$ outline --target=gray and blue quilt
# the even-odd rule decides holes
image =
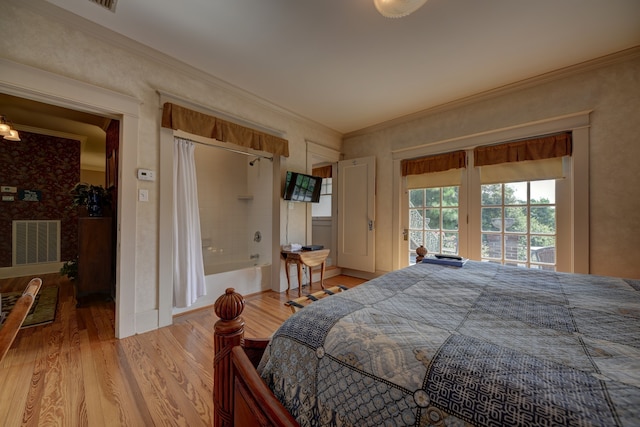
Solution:
[[[274,335],[259,368],[262,377],[293,416],[304,426],[517,426],[640,426],[640,281],[597,276],[549,272],[469,261],[463,268],[421,264],[395,271],[339,294],[317,301],[290,317]]]

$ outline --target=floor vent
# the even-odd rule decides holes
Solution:
[[[13,257],[13,266],[19,266],[55,262],[60,262],[60,220],[15,220],[13,223]]]
[[[115,13],[115,11],[117,0],[90,0],[90,1],[103,7]]]

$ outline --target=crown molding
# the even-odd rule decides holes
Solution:
[[[530,78],[502,86],[476,94],[393,119],[355,131],[344,134],[343,140],[372,133],[420,119],[434,114],[448,111],[501,96],[565,78],[589,71],[634,59],[640,57],[640,45],[591,60],[576,64]]]
[[[334,134],[342,136],[340,132],[271,102],[202,70],[196,68],[143,44],[70,12],[43,0],[6,0],[54,21],[67,25],[83,33],[87,36],[103,41],[121,49],[161,65],[169,69],[198,81],[202,81],[218,89],[249,103],[256,105],[278,114],[283,115],[300,123],[319,127]]]
[[[196,80],[205,82],[216,88],[240,99],[305,124],[321,128],[345,139],[368,134],[423,118],[427,116],[461,107],[546,83],[635,58],[640,56],[640,46],[635,46],[624,50],[516,82],[505,85],[412,113],[344,134],[306,117],[271,102],[202,70],[198,69],[156,50],[54,5],[45,0],[5,0],[20,7],[26,8],[37,14],[74,28],[88,36],[105,42],[161,65],[178,73],[186,75]]]

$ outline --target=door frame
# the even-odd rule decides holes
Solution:
[[[332,212],[331,219],[331,226],[332,230],[331,235],[332,256],[334,266],[338,265],[337,243],[337,199],[336,195],[338,184],[337,163],[341,160],[342,154],[337,150],[323,146],[314,142],[307,140],[307,173],[311,175],[314,164],[325,162],[332,164],[332,185],[331,208]],[[307,242],[313,243],[312,236],[312,208],[311,204],[307,204],[307,222],[309,225],[306,231],[305,238]]]
[[[137,187],[135,170],[137,165],[139,109],[141,102],[133,97],[115,92],[93,85],[0,58],[0,91],[7,94],[66,108],[113,118],[120,121],[120,152],[118,169],[119,177],[117,212],[116,263],[115,338],[122,338],[133,335],[137,332],[136,327],[136,239]]]

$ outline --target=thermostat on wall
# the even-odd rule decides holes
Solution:
[[[138,169],[137,174],[137,176],[139,180],[148,181],[155,181],[155,172],[151,170],[142,169]]]

